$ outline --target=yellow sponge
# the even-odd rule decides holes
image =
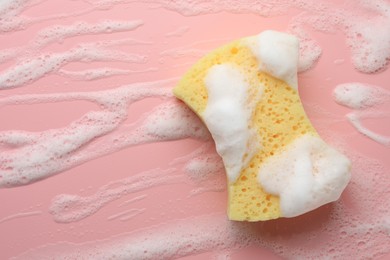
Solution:
[[[235,41],[219,48],[204,57],[189,70],[174,89],[175,96],[185,102],[199,117],[205,121],[204,113],[208,105],[209,95],[205,81],[210,69],[216,66],[226,64],[235,68],[242,74],[245,81],[249,86],[248,102],[255,102],[248,126],[257,138],[251,140],[258,142],[258,148],[241,169],[238,178],[228,181],[228,215],[231,220],[240,220],[253,221],[273,219],[290,215],[282,213],[280,201],[280,194],[267,192],[259,180],[259,172],[268,159],[285,152],[287,147],[300,137],[307,135],[317,137],[317,133],[309,121],[304,111],[296,88],[290,86],[285,82],[261,70],[261,62],[248,43],[256,39],[250,37]],[[254,99],[252,94],[257,91],[261,93],[259,99]]]

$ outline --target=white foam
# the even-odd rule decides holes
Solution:
[[[310,211],[332,201],[336,201],[340,196],[350,179],[350,162],[345,156],[329,146],[318,137],[308,135],[304,135],[286,147],[286,149],[279,154],[268,159],[260,169],[258,175],[258,180],[266,192],[276,195],[280,197],[280,205],[282,216],[289,217],[297,216]]]
[[[203,154],[188,161],[185,165],[185,171],[193,182],[194,182],[200,186],[191,190],[189,197],[201,194],[207,192],[221,192],[226,190],[226,177],[224,171],[224,166],[220,157],[214,153],[209,154]]]
[[[188,138],[192,138],[204,140],[210,140],[210,134],[201,121],[188,107],[180,103],[166,103],[159,106],[152,111],[141,127],[141,130],[155,140],[167,141]]]
[[[197,116],[187,107],[181,103],[171,102],[164,103],[154,109],[134,123],[129,125],[123,124],[124,119],[127,118],[127,109],[132,103],[150,97],[168,97],[172,96],[171,88],[160,88],[165,84],[172,84],[168,81],[133,84],[105,91],[87,92],[73,92],[62,94],[49,94],[14,96],[0,100],[0,106],[12,104],[29,104],[76,100],[87,100],[96,103],[101,106],[102,110],[87,113],[64,128],[48,130],[34,133],[18,131],[12,131],[0,132],[0,144],[15,147],[12,151],[6,150],[0,154],[0,187],[11,187],[29,184],[47,178],[88,161],[120,150],[124,148],[147,143],[175,140],[189,138],[204,140],[210,140],[209,133]]]
[[[344,22],[350,27],[346,30],[348,44],[351,48],[353,61],[356,68],[362,72],[369,73],[380,71],[387,67],[390,56],[390,28],[389,24],[390,20],[390,15],[383,16],[379,16],[369,19],[363,19],[355,17],[350,16],[350,20]]]
[[[155,68],[151,68],[143,70],[135,71],[137,70],[128,70],[112,68],[104,67],[105,68],[100,68],[96,69],[72,71],[61,69],[57,71],[57,74],[76,80],[96,80],[109,77],[120,75],[127,75],[139,73],[143,73],[155,71],[157,70]]]
[[[347,83],[338,85],[334,90],[333,94],[336,102],[342,105],[355,109],[361,109],[373,106],[383,102],[386,96],[388,97],[390,96],[390,92],[387,91],[379,87],[357,82],[352,83]]]
[[[102,34],[119,32],[128,31],[134,30],[144,24],[142,20],[129,21],[125,21],[108,20],[98,23],[92,24],[84,22],[77,22],[71,25],[56,25],[46,28],[39,32],[36,38],[33,42],[36,47],[46,46],[50,43],[55,42],[62,42],[64,39],[77,36],[84,35]]]
[[[358,131],[376,142],[381,144],[385,146],[390,146],[390,136],[385,136],[377,133],[369,129],[362,124],[360,118],[359,114],[355,113],[350,113],[346,115],[346,116],[350,122],[355,128]]]
[[[148,228],[141,232],[124,234],[105,240],[95,241],[83,244],[79,244],[63,242],[49,245],[29,251],[11,259],[46,259],[48,255],[53,259],[110,259],[114,258],[129,259],[141,259],[145,260],[160,259],[174,259],[213,250],[218,250],[228,248],[236,248],[236,242],[240,240],[240,230],[229,223],[224,216],[205,216],[175,221],[159,228]]]
[[[49,211],[55,221],[61,223],[67,223],[79,221],[92,215],[99,211],[103,207],[109,203],[129,194],[144,190],[157,186],[183,182],[185,175],[172,174],[176,172],[172,169],[165,170],[157,169],[146,172],[142,172],[136,175],[117,181],[108,183],[99,189],[95,194],[85,197],[76,195],[62,194],[58,195],[52,200]]]
[[[4,71],[0,74],[0,89],[6,89],[18,87],[37,80],[52,72],[58,71],[63,66],[69,63],[79,61],[83,62],[102,61],[123,61],[139,63],[145,62],[146,57],[141,55],[125,53],[120,51],[110,50],[98,47],[93,44],[89,44],[87,45],[81,45],[81,46],[62,53],[50,53],[42,54],[34,58],[26,58],[22,60],[16,65]]]
[[[294,16],[290,24],[293,23],[296,28],[293,32],[294,34],[298,31],[307,32],[309,28],[319,31],[335,33],[340,32],[345,35],[346,45],[351,48],[352,60],[356,69],[365,73],[371,73],[386,69],[390,58],[390,33],[389,26],[390,22],[389,2],[379,0],[373,1],[363,0],[358,2],[348,1],[352,3],[321,1],[299,0],[295,1],[279,0],[275,0],[271,3],[264,1],[245,1],[232,3],[228,2],[223,3],[215,1],[211,1],[196,5],[191,2],[180,1],[176,0],[170,1],[156,1],[151,1],[167,9],[176,11],[186,16],[193,16],[203,14],[211,14],[224,12],[254,14],[267,17],[286,13],[290,10],[297,8],[304,11],[298,15]],[[307,45],[301,51],[299,71],[304,71],[312,67],[321,54],[321,49],[312,37],[300,38],[302,45]],[[371,11],[370,15],[365,14],[367,10]],[[350,8],[346,8],[349,4]]]
[[[216,65],[209,69],[205,82],[208,93],[208,99],[206,108],[202,115],[207,126],[211,133],[216,144],[217,151],[223,159],[229,181],[234,182],[238,178],[241,171],[252,157],[255,153],[259,146],[254,134],[249,127],[251,118],[253,113],[253,105],[249,103],[250,88],[243,75],[237,68],[229,64]],[[257,89],[258,96],[263,89]],[[257,101],[255,97],[253,102]]]
[[[8,32],[26,29],[29,25],[40,22],[53,20],[61,18],[74,17],[82,15],[91,12],[94,8],[89,8],[69,13],[62,13],[58,14],[34,17],[25,16],[21,14],[24,10],[39,3],[45,0],[16,0],[14,1],[4,0],[0,2],[0,13],[1,19],[0,28],[0,32]]]
[[[15,147],[0,154],[0,187],[10,187],[28,184],[46,178],[87,161],[109,153],[117,151],[125,147],[147,142],[166,140],[163,134],[165,130],[161,128],[161,134],[157,136],[152,134],[144,134],[147,123],[141,124],[138,129],[117,128],[127,116],[127,108],[132,103],[148,97],[163,97],[172,95],[170,89],[158,88],[154,86],[160,86],[170,81],[129,85],[105,91],[87,92],[73,92],[62,94],[23,95],[0,99],[0,105],[19,104],[29,104],[76,100],[86,100],[97,103],[104,109],[97,111],[90,111],[64,128],[54,129],[34,133],[19,131],[12,131],[0,132],[0,140],[3,145]],[[176,119],[187,127],[182,127],[182,131],[178,133],[170,133],[169,139],[177,139],[202,135],[202,129],[186,121],[191,120],[191,116],[182,120]],[[116,140],[121,136],[126,136],[125,140],[119,144]],[[111,136],[104,136],[114,131],[117,131]],[[192,126],[197,129],[193,134]],[[165,120],[164,116],[161,120]]]
[[[188,174],[191,179],[197,182],[209,181],[219,176],[222,176],[223,172],[223,165],[220,157],[214,154],[206,154],[188,161],[185,166],[185,170]]]
[[[316,41],[310,37],[310,36],[306,31],[301,25],[301,21],[298,19],[294,19],[296,20],[289,24],[289,33],[295,35],[299,40],[299,49],[298,68],[298,72],[303,72],[308,70],[312,68],[316,63],[319,59],[322,53],[322,49]]]
[[[282,80],[295,89],[298,89],[297,70],[298,72],[299,40],[294,36],[289,34],[268,30],[261,33],[253,39],[254,38],[249,38],[247,42],[252,51],[257,58],[259,63],[259,69],[277,78]]]

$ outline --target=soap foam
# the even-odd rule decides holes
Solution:
[[[385,101],[387,95],[388,100],[390,96],[390,92],[386,90],[379,87],[357,82],[355,83],[349,83],[341,84],[336,87],[333,92],[335,101],[341,105],[355,109],[362,109],[374,106],[381,103]]]
[[[107,20],[99,23],[92,24],[84,22],[77,22],[71,25],[57,25],[46,28],[38,33],[36,39],[34,39],[33,44],[37,47],[42,47],[47,45],[53,42],[62,42],[64,39],[77,36],[84,35],[100,34],[120,32],[135,30],[144,24],[144,22],[140,20],[130,21],[123,21]]]
[[[105,68],[94,69],[79,71],[70,71],[62,69],[58,70],[57,74],[76,80],[96,80],[109,77],[121,75],[129,75],[139,73],[143,73],[155,71],[157,70],[155,68],[151,68],[143,70],[135,71],[137,70],[128,70],[112,68],[105,67]]]
[[[221,159],[218,155],[214,153],[200,155],[190,160],[185,164],[184,168],[190,179],[200,186],[195,188],[190,192],[190,196],[195,196],[207,192],[221,192],[226,190],[226,175],[224,171],[224,166]]]
[[[257,58],[259,63],[259,69],[277,78],[285,81],[289,85],[295,89],[298,89],[297,73],[298,69],[299,42],[295,36],[270,30],[268,30],[261,33],[254,39],[248,40],[248,44],[254,54]]]
[[[77,244],[64,242],[47,245],[27,251],[12,259],[44,259],[48,257],[56,259],[76,259],[117,258],[132,259],[177,258],[217,250],[235,250],[253,245],[259,247],[268,248],[283,258],[294,259],[310,258],[317,259],[325,257],[336,258],[347,258],[353,256],[364,258],[369,258],[388,253],[389,235],[389,222],[386,216],[389,209],[389,202],[383,194],[388,192],[388,186],[386,182],[386,176],[383,172],[383,167],[379,162],[354,153],[348,155],[352,160],[355,167],[351,182],[346,189],[347,199],[352,200],[353,207],[346,205],[343,201],[335,203],[331,211],[313,212],[305,216],[301,216],[301,220],[293,223],[280,220],[276,222],[265,222],[260,225],[255,223],[235,222],[227,221],[226,215],[216,215],[193,217],[159,225],[129,233],[125,233],[103,240],[91,241]],[[313,226],[312,218],[325,218],[326,225]],[[321,243],[321,248],[312,247],[313,243]]]
[[[38,249],[27,252],[11,259],[46,259],[47,255],[54,259],[141,259],[145,260],[150,259],[172,259],[197,254],[208,251],[230,248],[236,248],[237,240],[241,239],[239,230],[236,225],[228,222],[225,217],[217,215],[215,216],[205,216],[175,221],[159,228],[157,232],[154,228],[148,228],[143,231],[130,234],[122,234],[116,237],[112,237],[108,240],[102,240],[84,244],[74,244],[63,242],[45,246]]]
[[[77,195],[65,194],[60,194],[53,198],[51,204],[49,211],[55,221],[59,223],[67,223],[79,221],[88,217],[96,213],[103,207],[112,202],[130,194],[146,190],[158,186],[179,183],[187,183],[197,186],[188,194],[191,196],[210,191],[223,191],[227,184],[222,180],[225,176],[223,172],[223,166],[219,157],[214,154],[209,154],[191,160],[184,165],[185,170],[189,175],[178,174],[175,167],[169,168],[165,170],[157,169],[139,173],[127,178],[111,182],[101,187],[95,194],[85,197]],[[108,220],[119,218],[125,221],[129,217],[136,216],[131,213],[139,214],[143,212],[136,210],[135,211],[118,213]],[[145,196],[138,196],[121,204],[120,206],[128,205],[141,199],[145,198]],[[178,161],[171,164],[177,166],[182,163]],[[190,157],[194,156],[191,153]]]
[[[360,114],[356,113],[350,113],[346,115],[346,116],[351,124],[355,127],[357,131],[368,137],[376,142],[381,144],[385,146],[390,146],[390,136],[385,136],[377,133],[368,129],[369,128],[364,127],[360,120],[362,116]]]
[[[0,28],[0,32],[10,32],[14,31],[23,30],[27,27],[33,24],[44,21],[48,21],[57,19],[62,18],[74,17],[82,15],[90,12],[97,7],[88,8],[70,13],[63,13],[52,15],[43,16],[35,17],[31,17],[22,15],[23,11],[29,7],[33,6],[40,3],[45,0],[17,0],[13,1],[5,0],[0,2],[0,15],[1,19]]]
[[[127,108],[134,102],[150,97],[168,97],[172,95],[170,88],[160,88],[164,85],[171,84],[170,80],[164,81],[134,84],[104,91],[88,92],[72,92],[63,94],[17,95],[6,98],[0,99],[0,106],[15,104],[28,104],[78,100],[86,100],[96,103],[101,106],[104,110],[87,112],[87,113],[64,128],[54,129],[33,133],[22,131],[12,131],[0,132],[0,140],[2,145],[15,147],[13,150],[6,150],[0,154],[0,187],[10,187],[28,184],[46,178],[95,158],[117,151],[126,147],[143,143],[186,138],[200,138],[207,139],[208,134],[199,120],[195,124],[187,122],[195,119],[194,114],[182,106],[164,105],[158,108],[136,128],[129,129],[125,127],[118,128],[127,117]],[[176,122],[176,132],[171,130],[172,122]],[[165,115],[157,111],[166,111]],[[154,114],[161,115],[158,119]],[[160,121],[165,122],[156,125]],[[106,135],[115,131],[112,135]]]
[[[222,12],[239,13],[250,13],[268,17],[285,13],[292,9],[298,8],[304,11],[297,16],[290,22],[295,28],[292,32],[298,36],[307,31],[307,28],[312,28],[317,31],[326,32],[342,32],[345,36],[346,44],[351,50],[352,60],[356,69],[365,73],[371,73],[383,70],[387,68],[390,57],[390,32],[389,28],[390,20],[389,3],[385,1],[352,1],[347,1],[347,3],[332,3],[325,1],[315,1],[303,0],[293,1],[279,0],[273,1],[271,5],[266,1],[254,1],[234,2],[234,4],[227,2],[222,3],[215,1],[194,5],[192,3],[178,0],[170,1],[157,0],[148,2],[154,2],[167,9],[176,11],[184,15],[191,16],[202,14],[210,14]],[[320,55],[321,49],[311,37],[300,37],[302,46],[308,46],[301,49],[301,58],[305,59],[300,62],[300,71],[304,71],[311,67]],[[368,8],[371,12],[371,16],[364,15]],[[349,4],[352,8],[346,8]]]
[[[39,79],[52,72],[58,71],[62,67],[67,64],[73,62],[111,61],[124,61],[128,62],[141,63],[145,62],[146,56],[135,54],[131,54],[119,51],[104,49],[90,44],[88,45],[83,45],[62,53],[50,53],[42,54],[34,58],[26,58],[22,60],[16,65],[4,71],[0,74],[0,89],[6,89],[20,87],[25,84],[31,83]]]
[[[204,120],[215,141],[217,151],[223,159],[229,181],[234,182],[239,176],[241,171],[253,156],[258,148],[258,143],[253,132],[249,127],[251,118],[254,110],[253,105],[256,101],[249,101],[250,88],[243,75],[234,65],[225,64],[223,65],[216,65],[209,70],[205,80],[206,87],[208,92],[208,100],[206,108],[203,114]],[[262,89],[258,88],[257,95],[260,95]]]
[[[185,105],[178,103],[164,103],[154,109],[145,116],[135,125],[126,125],[122,122],[127,116],[127,108],[134,102],[150,97],[172,96],[170,88],[155,88],[171,81],[137,84],[121,87],[107,91],[33,95],[15,96],[0,100],[0,106],[6,104],[23,104],[72,100],[86,100],[94,102],[106,108],[106,110],[89,112],[65,128],[55,129],[34,133],[19,131],[0,132],[0,144],[16,148],[11,151],[7,151],[0,153],[0,187],[11,187],[29,184],[49,177],[93,159],[118,151],[127,147],[148,143],[192,138],[206,141],[210,139],[209,133],[200,120]]]
[[[348,113],[346,116],[349,121],[355,128],[359,132],[378,143],[379,143],[385,146],[390,146],[390,137],[379,134],[369,129],[362,124],[362,119],[376,117],[384,117],[387,111],[382,113],[380,110],[374,110],[374,108],[381,104],[390,102],[390,91],[380,87],[362,83],[356,82],[352,83],[339,84],[334,90],[334,98],[337,103],[350,108],[359,110]]]
[[[308,70],[312,68],[319,59],[322,53],[322,49],[319,45],[306,31],[303,27],[300,19],[296,18],[289,24],[289,28],[288,32],[296,36],[299,40],[299,47],[298,68],[298,72],[303,72]]]
[[[185,176],[180,174],[172,174],[176,172],[172,169],[165,170],[157,169],[147,172],[143,172],[122,180],[108,183],[102,187],[93,195],[86,197],[76,195],[62,194],[56,196],[52,201],[49,211],[55,221],[61,223],[67,223],[79,221],[96,213],[103,207],[113,201],[135,192],[142,191],[157,186],[183,182]]]
[[[280,197],[280,204],[282,216],[289,217],[297,216],[310,211],[323,205],[337,200],[346,186],[350,179],[350,162],[344,155],[338,152],[325,143],[318,137],[308,135],[304,135],[296,140],[291,144],[287,146],[283,152],[268,159],[260,169],[258,175],[258,181],[267,192]]]
[[[197,157],[187,162],[185,166],[185,170],[188,174],[190,178],[196,182],[207,182],[219,176],[225,176],[223,169],[223,164],[219,156],[215,154],[206,154],[201,157]]]
[[[188,107],[180,103],[166,103],[159,106],[151,112],[141,128],[145,134],[153,137],[155,141],[164,141],[191,138],[203,140],[210,140],[210,134],[201,121]]]

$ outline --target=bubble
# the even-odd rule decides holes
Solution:
[[[336,102],[342,105],[355,109],[361,109],[373,106],[377,104],[381,103],[383,95],[385,91],[381,91],[379,87],[373,86],[367,84],[355,82],[356,83],[349,83],[341,84],[336,86],[333,92],[334,97]]]

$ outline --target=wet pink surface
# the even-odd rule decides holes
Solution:
[[[25,255],[31,259],[40,259],[44,255],[49,258],[61,253],[65,255],[74,251],[54,244],[61,242],[75,243],[81,252],[91,250],[88,245],[100,240],[116,243],[112,236],[127,234],[130,242],[145,234],[151,234],[149,243],[139,245],[152,248],[156,234],[167,234],[166,256],[187,259],[240,259],[323,258],[390,259],[389,190],[390,176],[389,146],[378,143],[358,132],[344,116],[354,110],[336,103],[331,93],[339,83],[362,82],[388,89],[389,70],[384,67],[377,73],[364,73],[356,69],[352,61],[352,55],[342,31],[324,32],[303,23],[302,27],[322,49],[321,56],[311,69],[299,74],[299,86],[301,98],[308,115],[324,139],[348,155],[353,162],[352,181],[338,202],[296,218],[234,226],[249,236],[248,240],[233,232],[238,237],[227,243],[228,231],[221,231],[222,236],[213,238],[217,245],[211,249],[205,245],[210,241],[193,231],[185,232],[186,224],[180,226],[195,250],[183,253],[170,242],[182,233],[173,228],[172,234],[164,230],[174,226],[178,219],[187,224],[190,231],[200,223],[213,223],[216,215],[225,224],[226,198],[224,171],[219,172],[200,181],[189,178],[184,166],[194,158],[213,158],[214,165],[220,165],[212,148],[198,155],[189,155],[212,141],[195,138],[176,138],[125,147],[91,159],[39,181],[16,187],[0,189],[1,206],[0,211],[0,259],[7,259],[37,248],[37,255]],[[65,128],[88,112],[103,109],[96,102],[72,99],[65,101],[14,104],[6,105],[3,101],[18,95],[81,92],[115,89],[119,86],[144,82],[171,80],[163,88],[173,87],[183,73],[197,60],[209,51],[231,40],[255,34],[267,29],[286,31],[297,17],[306,15],[310,10],[275,1],[275,7],[286,6],[279,13],[265,16],[262,12],[244,10],[234,13],[215,4],[215,13],[205,9],[203,14],[190,14],[159,1],[144,3],[128,1],[101,1],[102,6],[84,1],[21,1],[21,5],[35,2],[14,17],[27,21],[25,26],[0,33],[0,49],[7,53],[6,49],[21,47],[22,52],[7,60],[0,59],[0,79],[10,69],[20,66],[19,61],[43,54],[66,52],[81,44],[128,39],[127,43],[115,44],[106,48],[146,57],[134,62],[116,57],[101,61],[81,60],[68,62],[57,68],[12,88],[5,88],[6,82],[0,82],[0,134],[10,131],[21,130],[36,133],[51,129]],[[115,187],[127,187],[125,183],[112,183],[133,176],[140,176],[150,171],[161,172],[154,184],[147,184],[137,190],[124,192],[81,220],[65,223],[56,222],[50,209],[55,198],[62,193],[88,197],[104,189],[112,191]],[[87,32],[72,36],[65,36],[39,48],[33,42],[40,31],[54,25],[71,25],[79,21],[94,25],[107,20],[123,22],[135,20],[143,20],[143,25],[138,28],[119,31],[112,29],[96,33]],[[123,125],[141,125],[144,116],[152,114],[154,108],[165,102],[178,104],[173,97],[154,96],[137,101],[126,108],[128,113],[115,130],[126,135],[134,134]],[[385,136],[389,133],[389,119],[390,103],[386,102],[368,110],[379,115],[362,121],[369,129]],[[66,73],[96,69],[106,67],[122,70],[122,74],[94,79],[81,79]],[[19,153],[17,149],[0,142],[0,154]],[[346,5],[346,9],[361,15],[365,8]],[[107,138],[98,149],[112,146]],[[180,176],[173,180],[164,179],[165,176]],[[39,256],[40,247],[49,249]],[[155,249],[156,255],[163,255],[162,251]],[[155,258],[146,254],[142,258],[148,259]],[[35,22],[29,18],[45,18]],[[121,219],[120,213],[129,217]],[[95,143],[101,136],[90,141]]]

